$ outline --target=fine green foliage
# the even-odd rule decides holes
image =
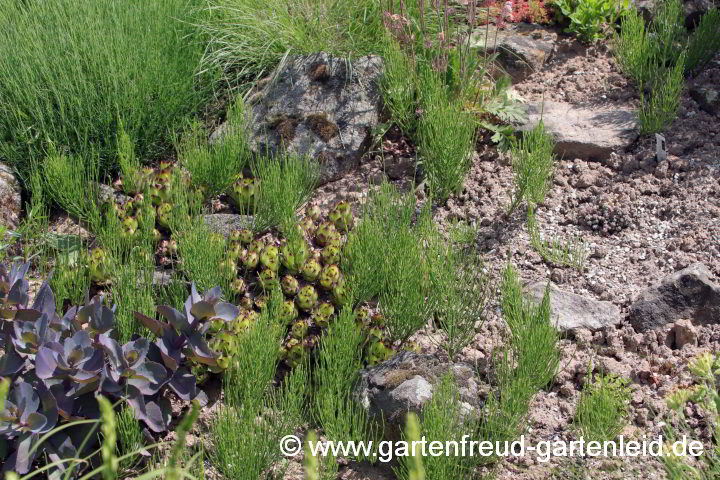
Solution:
[[[529,205],[542,203],[551,185],[551,177],[555,158],[553,152],[555,144],[550,134],[546,133],[542,119],[534,128],[524,133],[517,141],[512,144],[511,150],[514,188],[509,211],[513,212],[525,200]]]
[[[696,27],[688,42],[685,64],[685,69],[686,73],[696,71],[700,69],[706,65],[720,49],[720,16],[720,8],[712,8],[705,14],[701,18],[699,23]]]
[[[279,291],[275,290],[271,296],[266,308],[260,315],[257,321],[239,340],[236,354],[229,368],[225,371],[223,379],[224,383],[225,401],[228,406],[239,408],[244,406],[255,408],[261,405],[266,395],[269,384],[274,375],[278,356],[278,349],[284,333],[284,324],[279,317],[279,310],[282,306],[283,298]]]
[[[230,291],[229,286],[231,279],[225,271],[218,267],[226,257],[226,242],[222,235],[212,233],[208,228],[201,217],[194,217],[185,230],[178,230],[177,236],[178,254],[182,262],[182,269],[188,278],[192,278],[202,292],[218,284],[227,295]]]
[[[400,480],[410,480],[426,478],[442,480],[453,480],[463,478],[469,478],[471,468],[482,461],[482,456],[467,455],[463,456],[460,443],[464,434],[469,439],[476,439],[475,432],[479,422],[479,418],[474,418],[472,414],[464,412],[458,397],[458,393],[451,373],[447,373],[438,379],[435,385],[432,398],[423,409],[423,416],[420,429],[421,435],[429,442],[435,441],[448,442],[449,451],[442,455],[427,455],[423,457],[416,453],[415,457],[403,457],[399,459],[399,467],[394,471]],[[413,436],[417,435],[412,424],[408,424],[409,433]]]
[[[308,200],[317,179],[317,164],[309,158],[288,155],[275,158],[260,158],[252,162],[251,168],[255,177],[260,182],[256,196],[254,229],[261,231],[271,228],[277,228],[282,232],[286,232],[295,227],[296,221],[296,210]]]
[[[542,257],[545,262],[559,266],[566,266],[574,268],[579,271],[583,271],[588,255],[588,250],[585,241],[581,238],[568,239],[564,242],[556,238],[544,239],[539,232],[536,222],[534,209],[531,205],[528,209],[527,226],[531,245],[536,252]]]
[[[708,480],[720,477],[720,383],[717,378],[720,373],[720,355],[716,353],[705,352],[697,357],[688,365],[694,383],[691,387],[677,389],[666,398],[666,403],[672,413],[672,417],[668,419],[669,426],[665,429],[667,455],[662,456],[662,460],[669,478],[673,480]],[[699,458],[700,462],[690,464],[686,457],[674,455],[668,446],[683,436],[689,436],[693,430],[689,424],[685,414],[685,410],[689,404],[694,404],[706,414],[708,425],[711,430],[712,440],[710,445]]]
[[[212,69],[218,67],[225,72],[228,81],[244,90],[261,75],[268,75],[289,54],[304,54],[322,51],[341,56],[360,56],[381,51],[380,46],[385,37],[381,2],[364,0],[350,3],[333,0],[301,0],[290,3],[284,0],[210,0],[207,6],[209,13],[202,23],[202,28],[209,37],[209,45],[203,60],[204,68]]]
[[[666,129],[675,119],[680,103],[680,97],[684,87],[684,64],[685,54],[682,54],[673,68],[667,70],[657,78],[649,100],[644,97],[639,112],[640,132],[646,134],[657,133]]]
[[[144,446],[144,437],[141,424],[135,418],[131,409],[124,407],[116,414],[118,445],[118,449],[121,456],[125,454],[138,451]],[[138,458],[129,457],[125,462],[120,464],[120,469],[124,470],[132,468],[137,462]]]
[[[350,395],[359,372],[362,368],[362,343],[365,335],[355,321],[355,316],[350,308],[345,307],[320,342],[320,347],[313,371],[312,411],[314,419],[330,440],[339,441],[353,440],[358,441],[368,440],[377,436],[373,430],[364,410]]]
[[[642,16],[636,9],[631,9],[623,20],[620,32],[614,40],[614,50],[619,66],[627,76],[633,80],[642,100],[638,113],[641,133],[647,134],[660,132],[666,129],[674,119],[680,104],[680,96],[684,87],[684,75],[696,72],[710,61],[716,52],[720,50],[720,39],[716,33],[720,24],[720,14],[717,9],[713,9],[705,15],[693,33],[688,36],[684,23],[685,15],[682,0],[664,0],[657,6],[652,24],[646,26]]]
[[[402,195],[387,183],[372,194],[364,210],[361,223],[351,231],[343,251],[341,266],[347,277],[356,304],[377,298],[381,310],[388,320],[387,327],[393,340],[403,340],[425,325],[432,307],[426,298],[429,286],[427,254],[424,242],[430,212],[425,208],[415,219],[415,200],[413,195]]]
[[[455,99],[451,97],[446,86],[434,77],[433,80],[427,81],[424,88],[423,112],[418,123],[416,136],[424,170],[428,180],[431,195],[438,200],[445,201],[452,194],[462,191],[464,179],[471,165],[471,151],[474,144],[475,132],[475,125],[470,115],[463,110],[462,99]]]
[[[650,66],[648,62],[648,58],[650,49],[650,39],[646,31],[645,22],[642,14],[636,8],[631,8],[622,20],[620,33],[613,39],[614,54],[620,68],[637,86],[643,87],[649,79],[650,71]]]
[[[241,97],[238,97],[228,112],[227,127],[224,135],[212,145],[208,144],[206,130],[200,122],[194,122],[177,143],[179,161],[190,173],[193,184],[203,189],[206,198],[219,194],[227,190],[235,179],[243,170],[247,164],[250,154],[248,146],[244,105]]]
[[[168,148],[172,127],[186,116],[197,110],[203,99],[208,97],[208,82],[197,82],[195,73],[204,49],[190,20],[191,7],[202,3],[195,0],[171,0],[159,2],[135,2],[121,5],[112,0],[64,0],[49,2],[2,0],[0,4],[0,51],[6,52],[0,60],[0,148],[0,156],[18,169],[23,180],[28,181],[31,160],[41,160],[50,141],[62,150],[98,162],[112,170],[116,169],[116,132],[120,121],[134,142],[139,157],[145,159]]]
[[[95,160],[80,156],[63,154],[52,148],[41,167],[43,178],[43,191],[48,199],[76,218],[89,222],[92,227],[97,227],[100,215],[98,205],[98,187],[99,173],[97,169],[99,163]]]
[[[525,297],[520,279],[512,266],[508,264],[503,275],[501,304],[503,313],[510,330],[510,341],[515,361],[515,374],[528,379],[532,388],[537,389],[543,388],[549,384],[554,377],[561,355],[556,346],[559,336],[550,319],[550,298],[548,289],[541,302],[537,305]]]
[[[457,356],[474,338],[476,331],[476,323],[484,321],[484,312],[489,299],[490,283],[483,271],[484,266],[481,260],[474,252],[461,249],[448,245],[441,239],[436,239],[431,254],[431,264],[430,275],[432,286],[430,299],[433,305],[435,325],[443,331],[444,335],[439,345],[453,362]]]
[[[562,17],[566,17],[570,23],[564,31],[577,34],[581,39],[590,42],[605,38],[612,30],[616,21],[629,7],[629,0],[554,0],[553,4],[559,11]]]
[[[279,390],[271,393],[270,386],[274,376],[279,344],[284,330],[277,316],[282,302],[282,294],[276,291],[271,298],[267,308],[242,341],[243,354],[236,356],[238,362],[226,372],[224,382],[228,403],[219,412],[211,427],[213,446],[210,456],[217,468],[228,478],[254,480],[258,478],[279,458],[278,442],[283,436],[293,432],[299,425],[303,414],[308,377],[307,367],[303,364],[293,369]]]
[[[576,413],[574,419],[574,426],[580,435],[586,442],[593,441],[601,442],[614,440],[616,436],[620,434],[627,422],[630,396],[628,385],[630,380],[610,374],[606,375],[602,374],[596,376],[594,381],[591,380],[591,372],[588,372],[588,377],[584,388],[576,407]]]
[[[125,263],[119,264],[115,268],[112,293],[116,309],[116,326],[117,338],[123,343],[130,341],[133,335],[137,334],[146,337],[151,337],[150,332],[135,319],[134,313],[138,312],[148,315],[152,314],[155,305],[152,293],[153,266],[151,262],[151,257],[148,253],[144,255],[138,254],[134,255]],[[137,253],[142,251],[138,246]]]

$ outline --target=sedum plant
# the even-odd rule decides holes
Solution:
[[[56,311],[55,297],[48,283],[44,282],[29,307],[28,283],[23,279],[29,264],[15,264],[10,268],[0,266],[0,297],[3,312],[0,329],[0,376],[11,379],[8,399],[0,413],[0,438],[9,446],[0,453],[3,470],[25,474],[30,471],[35,460],[47,456],[54,464],[50,469],[62,473],[66,469],[60,460],[84,455],[92,443],[74,443],[84,427],[72,425],[58,431],[42,447],[34,448],[42,435],[73,420],[94,418],[97,414],[95,395],[102,394],[126,404],[138,419],[154,432],[166,431],[172,414],[165,390],[171,389],[180,399],[206,401],[205,395],[197,389],[195,379],[187,369],[183,355],[168,351],[165,341],[152,342],[141,336],[121,346],[114,338],[115,310],[105,305],[102,295],[87,299],[84,306],[71,306],[62,317]]]

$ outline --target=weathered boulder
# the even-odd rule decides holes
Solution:
[[[424,355],[411,352],[400,352],[388,361],[362,371],[354,392],[355,397],[374,420],[384,422],[388,435],[393,437],[404,424],[406,413],[413,412],[420,415],[423,407],[431,400],[435,383],[444,375],[451,371],[454,378],[462,412],[471,412],[481,407],[482,401],[483,383],[477,376],[472,366],[464,363],[449,363],[431,355]]]
[[[712,0],[685,0],[683,5],[685,14],[684,23],[686,29],[691,30],[697,25],[700,19],[713,5],[717,6],[717,3]],[[646,22],[649,23],[653,20],[659,4],[658,0],[636,0],[634,3],[639,12],[642,14]]]
[[[713,115],[720,114],[720,89],[709,87],[693,87],[689,92],[691,96],[699,105],[701,109]]]
[[[514,83],[519,83],[535,71],[540,69],[553,55],[557,38],[557,34],[553,30],[534,24],[517,23],[508,25],[507,29],[499,30],[493,25],[482,27],[474,31],[471,37],[471,46],[485,51],[497,53],[499,61],[503,68],[511,77]]]
[[[367,56],[351,61],[322,52],[304,56],[292,56],[276,70],[271,79],[249,97],[250,139],[251,147],[256,154],[273,155],[283,152],[300,155],[309,155],[320,163],[319,183],[323,184],[338,179],[358,165],[371,143],[373,130],[378,123],[380,104],[378,81],[383,71],[383,63],[379,56]],[[210,138],[215,142],[227,127],[222,125]]]
[[[601,301],[561,290],[554,284],[550,282],[550,301],[551,317],[554,324],[560,331],[573,331],[579,329],[598,330],[608,326],[617,325],[622,319],[619,308],[608,301]],[[536,302],[542,301],[547,283],[541,282],[536,282],[527,287],[528,296]]]
[[[696,263],[665,278],[657,285],[642,291],[630,306],[628,318],[634,329],[639,332],[659,328],[682,319],[689,319],[695,324],[701,324],[720,323],[720,285],[710,280],[711,275],[707,268],[702,263]]]
[[[20,185],[10,168],[4,164],[0,162],[0,225],[4,226],[10,229],[15,229],[18,225],[20,221],[21,211],[21,190]]]
[[[553,137],[556,143],[555,152],[565,158],[576,158],[601,161],[606,160],[612,152],[623,151],[638,138],[635,112],[630,107],[583,107],[560,102],[545,101],[544,104],[536,103],[528,105],[528,120],[518,129],[530,130],[542,120],[546,129]]]
[[[251,216],[234,214],[208,214],[203,216],[203,220],[211,232],[221,234],[226,237],[230,235],[232,231],[251,227],[253,223],[253,217]]]

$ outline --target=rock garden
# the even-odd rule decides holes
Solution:
[[[477,0],[170,0],[158,2],[0,0],[0,223],[0,469],[5,479],[333,479],[356,480],[563,479],[720,479],[720,11],[714,0],[515,0],[504,2]],[[490,454],[386,450],[415,442],[461,442],[465,439],[500,446]],[[567,446],[592,443],[602,446],[651,443],[651,452],[600,454]],[[351,441],[368,449],[331,448]]]

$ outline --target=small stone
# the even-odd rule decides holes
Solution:
[[[684,319],[674,323],[670,331],[669,337],[672,341],[671,344],[671,348],[681,349],[686,345],[697,345],[698,337],[695,328],[690,320]]]

